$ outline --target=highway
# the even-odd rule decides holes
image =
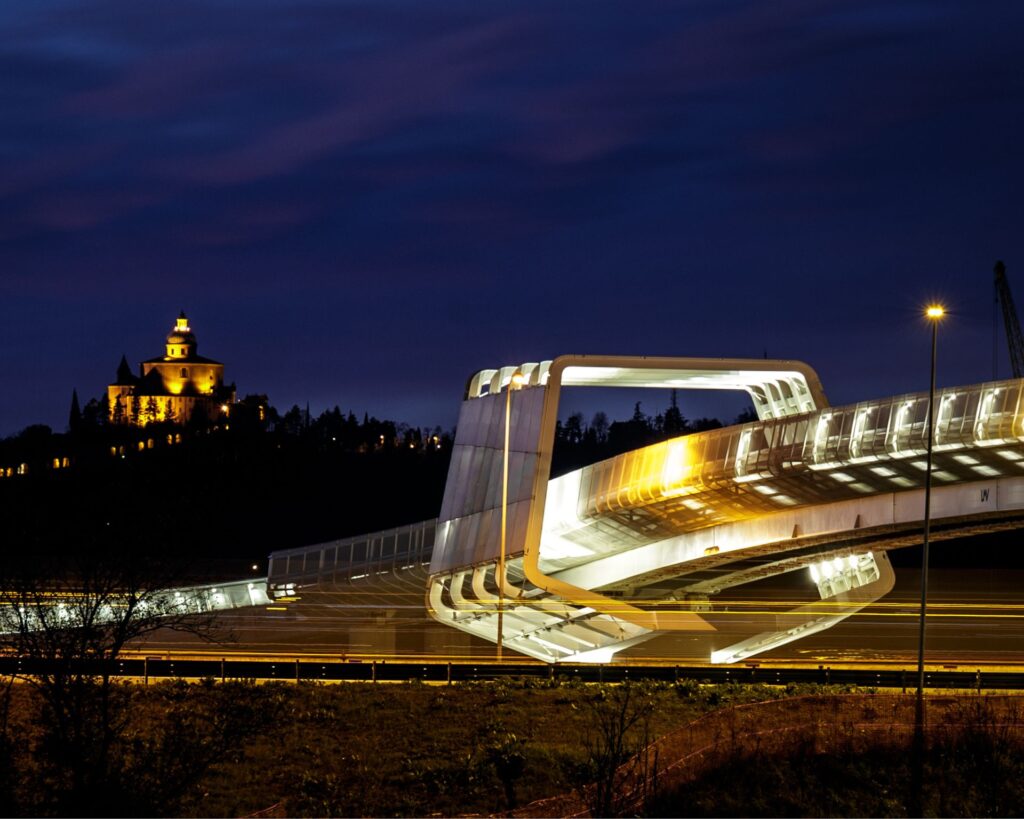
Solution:
[[[306,659],[449,662],[484,661],[494,657],[494,646],[434,623],[425,616],[423,598],[413,594],[395,594],[386,599],[347,592],[321,592],[268,606],[222,613],[220,623],[231,639],[213,647],[187,635],[160,632],[141,649],[152,656],[216,655],[241,658],[278,657]],[[938,670],[946,666],[972,669],[1010,668],[1024,663],[1024,570],[933,569],[930,574],[927,662]],[[763,666],[901,668],[916,665],[919,588],[919,573],[911,569],[898,569],[896,588],[886,597],[832,629],[773,650],[755,658]],[[803,571],[742,587],[743,596],[722,595],[711,600],[711,610],[703,614],[716,626],[716,632],[662,636],[624,651],[616,658],[619,664],[705,665],[714,649],[775,626],[775,618],[789,608],[808,601],[809,580]],[[817,603],[827,612],[828,600]]]

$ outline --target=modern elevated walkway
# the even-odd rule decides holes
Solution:
[[[457,555],[451,568],[434,556],[429,600],[436,619],[481,636],[496,640],[496,597],[500,592],[507,613],[504,644],[547,661],[600,659],[658,633],[711,628],[700,616],[710,594],[758,579],[807,567],[819,597],[832,605],[827,617],[804,605],[779,618],[771,630],[713,652],[712,661],[738,660],[834,625],[890,591],[894,578],[884,551],[918,542],[922,522],[928,394],[911,394],[842,407],[824,407],[717,430],[682,437],[620,455],[553,480],[535,480],[533,497],[523,490],[513,465],[509,507],[511,554],[505,579],[496,578],[496,559],[465,563],[466,548],[446,546]],[[1012,380],[944,390],[936,396],[933,514],[940,537],[1024,525],[1024,430],[1021,426],[1022,381]],[[466,496],[489,470],[464,466],[475,450],[494,450],[495,407],[467,411],[467,399],[458,431],[469,421],[466,452],[453,455],[453,474],[462,468]],[[442,514],[441,533],[477,518],[479,530],[495,540],[486,500]],[[521,400],[518,427],[549,411],[530,406],[529,389],[493,396],[511,403],[511,426],[516,429],[516,400]],[[536,462],[530,465],[529,445],[513,432],[511,450],[528,469],[541,470],[546,445],[542,434]]]
[[[712,661],[733,662],[828,628],[888,593],[894,579],[885,551],[920,542],[928,395],[911,394],[843,407],[826,407],[678,438],[624,454],[544,483],[539,549],[533,557],[545,583],[529,579],[523,552],[510,551],[504,578],[497,578],[497,560],[485,553],[438,570],[436,544],[452,526],[450,518],[273,554],[269,571],[270,595],[291,595],[306,589],[346,589],[368,602],[376,594],[427,592],[428,607],[436,620],[485,639],[496,640],[498,595],[503,596],[505,647],[548,661],[608,660],[617,651],[671,628],[709,628],[699,616],[713,594],[767,577],[806,568],[809,589],[831,604],[828,616],[813,606],[799,606],[776,619],[770,630],[713,652]],[[1024,438],[1021,381],[1013,380],[945,390],[937,394],[932,509],[935,540],[1024,525]],[[472,490],[472,451],[454,455],[450,478]],[[510,530],[526,528],[525,518],[511,507],[531,501],[528,490],[510,494]],[[493,538],[498,517],[493,512],[477,522],[482,542]],[[475,432],[474,448],[487,445],[479,430],[491,434],[502,419],[493,413]],[[489,480],[479,482],[478,491],[493,498],[493,444]],[[519,458],[519,482],[532,465],[525,455]],[[513,426],[529,422],[525,406],[516,420],[511,400]],[[494,405],[506,402],[506,394],[498,391]]]

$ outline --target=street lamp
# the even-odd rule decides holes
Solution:
[[[915,710],[914,756],[909,815],[923,815],[924,799],[924,658],[928,580],[931,486],[935,421],[934,402],[936,370],[937,331],[939,322],[945,316],[945,309],[940,305],[930,305],[925,311],[925,317],[931,323],[932,331],[929,398],[927,413],[927,448],[925,486],[925,496],[919,629],[918,662],[918,675]]]
[[[927,443],[923,542],[918,656],[917,711],[917,725],[923,726],[924,655],[926,622],[930,528],[930,511],[933,453],[933,444],[935,423],[934,400],[936,373],[937,330],[939,322],[945,315],[945,309],[940,305],[932,305],[927,307],[925,314],[932,328],[929,399],[927,414]]]
[[[514,388],[523,387],[527,382],[527,377],[517,369],[512,375],[506,389],[506,397],[503,458],[500,547],[496,576],[496,584],[498,593],[497,606],[497,661],[502,662],[503,642],[503,590],[505,575],[508,495],[508,480],[510,437],[511,395]]]

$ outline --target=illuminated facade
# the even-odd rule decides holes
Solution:
[[[235,385],[225,385],[223,377],[224,364],[198,355],[196,338],[183,311],[165,340],[165,355],[141,362],[139,376],[134,374],[123,356],[114,383],[107,387],[111,422],[143,426],[149,423],[167,421],[183,423],[198,416],[211,422],[226,416],[235,400]]]

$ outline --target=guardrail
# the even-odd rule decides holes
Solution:
[[[413,680],[432,683],[470,682],[515,677],[568,681],[621,683],[630,680],[694,680],[712,683],[827,684],[910,690],[916,688],[916,675],[912,670],[831,668],[766,668],[751,666],[723,666],[562,665],[474,663],[432,663],[377,660],[326,661],[322,660],[182,659],[153,657],[122,659],[111,662],[82,660],[72,667],[84,674],[151,679],[185,678],[342,682],[392,682]],[[926,672],[925,687],[935,689],[1011,690],[1024,689],[1024,671],[937,670]],[[0,656],[0,675],[42,675],[56,666],[46,661]]]

